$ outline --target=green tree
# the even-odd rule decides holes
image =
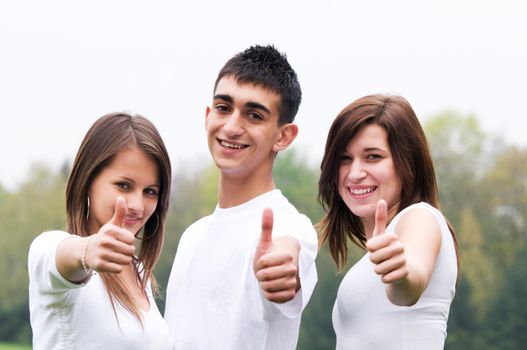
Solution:
[[[462,269],[460,279],[470,284],[471,288],[471,295],[467,302],[471,303],[472,309],[477,311],[475,314],[477,321],[481,321],[486,315],[488,303],[494,295],[494,290],[487,287],[493,283],[495,274],[494,267],[487,257],[484,245],[484,237],[479,222],[470,208],[463,208],[461,212],[461,220],[458,232],[459,240],[459,247],[463,254],[463,263],[466,268]]]
[[[490,281],[492,276],[484,269],[494,266],[489,262],[481,262],[476,260],[488,256],[485,244],[486,233],[482,228],[486,224],[480,219],[488,215],[488,209],[481,205],[485,202],[485,192],[481,191],[480,183],[489,165],[487,154],[489,150],[487,136],[481,131],[476,118],[472,115],[464,116],[454,111],[444,111],[426,122],[424,125],[434,162],[441,203],[441,209],[454,228],[458,239],[461,270],[458,279],[457,291],[451,308],[448,325],[447,349],[481,348],[475,345],[479,340],[472,335],[480,326],[480,321],[486,316],[482,302],[488,300],[488,286],[482,281]]]
[[[320,249],[316,261],[318,276],[318,281],[312,296],[302,316],[298,345],[298,349],[306,350],[313,349],[329,349],[335,347],[335,337],[331,320],[332,310],[340,280],[344,275],[337,275],[335,267],[327,249]],[[279,155],[275,163],[274,175],[277,185],[288,199],[296,206],[298,210],[306,215],[316,224],[323,216],[322,207],[317,203],[319,170],[313,169],[306,165],[307,163],[294,148]]]
[[[445,111],[424,123],[424,127],[428,140],[433,158],[443,210],[451,222],[459,223],[462,208],[474,208],[475,203],[480,200],[481,193],[478,184],[488,166],[488,160],[486,151],[489,147],[486,135],[482,132],[474,115],[465,116],[453,111]],[[475,208],[476,214],[480,214]]]
[[[525,321],[523,299],[519,300],[523,286],[519,271],[526,271],[520,267],[526,261],[525,250],[525,228],[527,208],[527,152],[516,147],[506,146],[499,137],[487,135],[480,130],[476,119],[472,116],[465,117],[453,112],[445,112],[425,124],[435,163],[443,210],[457,229],[461,259],[461,274],[449,321],[448,349],[505,349],[520,348],[525,330],[518,326]],[[507,312],[497,312],[502,306]]]
[[[301,157],[298,151],[294,149],[291,149],[279,154],[276,160],[273,173],[277,186],[289,200],[289,201],[295,205],[298,210],[308,216],[314,223],[319,221],[324,213],[317,201],[319,171],[311,168],[306,165],[307,161]]]
[[[60,173],[54,173],[46,165],[36,164],[31,167],[29,177],[16,192],[4,194],[3,199],[0,203],[0,249],[2,253],[0,257],[0,272],[4,279],[0,292],[0,339],[8,341],[30,342],[31,336],[29,321],[28,290],[27,259],[28,248],[33,238],[43,231],[53,229],[63,229],[65,225],[64,193],[66,178]]]
[[[525,294],[527,290],[527,284],[524,277],[527,270],[526,226],[527,220],[527,150],[511,146],[504,149],[495,159],[494,165],[487,173],[483,180],[482,186],[485,190],[487,200],[486,205],[488,209],[490,219],[486,228],[488,247],[487,261],[491,261],[495,267],[496,272],[489,289],[493,291],[495,296],[491,303],[486,322],[482,326],[490,349],[515,349],[522,348],[526,341],[527,309],[525,302]]]
[[[504,273],[504,284],[499,288],[501,292],[497,296],[494,301],[491,308],[489,320],[486,331],[482,333],[487,341],[488,349],[512,350],[524,348],[527,341],[527,302],[525,297],[527,294],[527,279],[525,278],[527,269],[527,245],[524,244],[516,250],[515,263],[507,267]]]
[[[504,145],[500,139],[482,132],[474,116],[464,116],[453,111],[446,111],[429,120],[424,124],[434,159],[443,211],[456,230],[460,248],[461,272],[454,301],[451,307],[446,349],[521,349],[525,341],[527,320],[525,300],[526,291],[525,278],[527,255],[526,243],[527,215],[527,149]],[[56,172],[41,164],[34,165],[20,186],[13,192],[0,185],[0,272],[4,277],[4,283],[0,284],[0,341],[30,342],[28,302],[27,252],[31,240],[43,230],[63,229],[66,223],[64,198],[66,181],[69,167],[67,162]],[[188,225],[213,211],[217,201],[218,172],[212,162],[199,167],[183,164],[174,175],[165,246],[155,271],[163,296],[180,236]],[[331,314],[339,284],[346,271],[337,272],[325,246],[317,256],[318,282],[312,297],[303,314],[298,348],[304,350],[334,348],[335,338],[331,322]],[[310,167],[294,148],[278,155],[274,173],[277,185],[296,207],[310,218],[314,224],[324,215],[316,200],[319,171]],[[347,266],[352,265],[364,252],[354,246]],[[160,309],[164,310],[164,300],[160,299]]]
[[[492,225],[489,234],[497,248],[502,247],[499,256],[505,258],[496,263],[503,264],[510,264],[512,259],[506,259],[516,256],[510,253],[518,247],[522,247],[525,242],[525,230],[527,227],[527,150],[523,150],[513,146],[505,149],[496,159],[494,167],[486,174],[482,187],[486,189],[486,194],[488,197],[487,207],[492,214]]]

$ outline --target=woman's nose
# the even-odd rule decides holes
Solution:
[[[350,180],[355,182],[362,179],[366,176],[366,172],[361,161],[356,160],[352,162],[349,164],[348,177]]]

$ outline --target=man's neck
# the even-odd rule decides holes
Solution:
[[[218,196],[218,204],[220,208],[228,208],[240,205],[262,194],[275,189],[275,184],[272,175],[262,177],[256,176],[251,176],[244,178],[231,177],[225,174],[220,174]]]

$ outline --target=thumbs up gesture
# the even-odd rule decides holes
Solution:
[[[265,297],[270,301],[278,303],[283,303],[292,300],[300,287],[300,282],[298,276],[298,257],[300,246],[297,240],[289,236],[284,236],[273,239],[272,235],[274,219],[272,209],[265,208],[262,215],[261,235],[253,259],[253,270]]]
[[[408,275],[408,271],[407,262],[403,245],[395,233],[386,233],[387,213],[387,205],[384,200],[380,200],[377,204],[375,216],[375,225],[372,236],[366,243],[366,248],[370,254],[370,259],[375,266],[375,272],[381,276],[381,280],[386,284],[391,284],[405,279]]]
[[[114,214],[112,218],[104,225],[100,228],[96,235],[90,237],[86,248],[85,261],[87,266],[92,269],[97,271],[118,273],[131,263],[135,249],[134,243],[135,237],[133,233],[124,228],[124,220],[127,213],[127,209],[126,200],[120,196],[116,198]]]

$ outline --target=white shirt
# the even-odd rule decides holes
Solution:
[[[144,329],[138,320],[117,302],[113,303],[119,322],[118,324],[107,293],[100,276],[96,274],[85,284],[73,284],[61,276],[56,267],[55,258],[58,245],[71,234],[60,231],[50,231],[41,234],[35,238],[30,247],[28,259],[29,275],[29,299],[31,326],[33,333],[33,350],[69,349],[96,350],[140,349],[173,350],[173,342],[168,328],[157,307],[149,285],[147,290],[150,306],[149,311],[142,311]]]
[[[310,298],[317,279],[314,261],[317,253],[317,235],[309,219],[297,211],[278,190],[273,190],[236,207],[224,209],[217,207],[213,214],[197,221],[185,231],[180,241],[167,288],[167,298],[165,317],[174,336],[177,349],[229,350],[260,349],[280,350],[295,349],[298,338],[301,313]],[[294,237],[300,242],[299,273],[302,287],[292,301],[282,304],[275,304],[265,299],[253,271],[252,260],[260,236],[262,211],[266,207],[272,207],[274,214],[273,236],[289,235]]]
[[[339,288],[333,311],[333,324],[337,338],[337,349],[357,350],[438,350],[444,347],[449,309],[454,296],[457,276],[457,263],[454,242],[443,215],[436,209],[425,203],[417,203],[406,208],[396,215],[387,228],[385,232],[394,232],[398,222],[404,213],[416,207],[424,208],[432,212],[440,226],[441,236],[441,246],[431,278],[427,287],[416,304],[408,307],[395,305],[390,302],[385,293],[385,287],[380,278],[374,271],[374,266],[367,254],[348,271]]]

